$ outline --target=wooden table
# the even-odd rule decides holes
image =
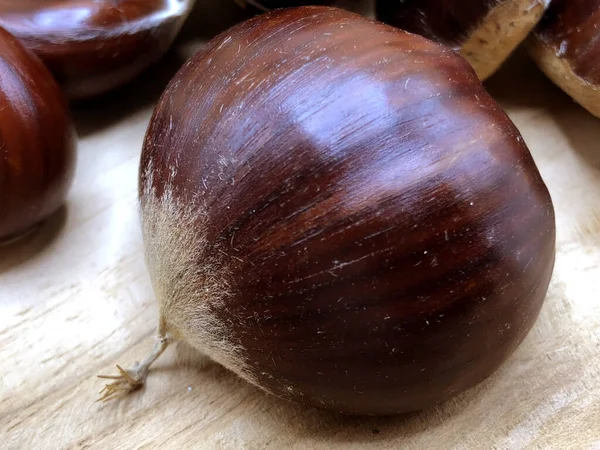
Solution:
[[[518,56],[487,84],[521,130],[551,191],[557,212],[558,250],[555,275],[541,316],[525,342],[495,376],[474,389],[434,410],[392,418],[351,418],[290,404],[265,394],[181,345],[170,349],[153,368],[146,388],[121,401],[94,403],[102,383],[95,375],[114,372],[114,363],[129,364],[144,356],[151,346],[158,313],[143,258],[136,197],[138,162],[142,140],[155,100],[193,46],[184,38],[202,27],[189,27],[175,52],[136,82],[106,97],[74,108],[80,139],[77,177],[66,207],[29,238],[0,249],[0,447],[14,449],[88,448],[315,449],[324,448],[365,449],[488,449],[547,448],[600,449],[600,121],[586,113],[542,76],[525,56]],[[210,35],[228,22],[221,17],[218,23],[200,13],[194,20],[211,20]]]

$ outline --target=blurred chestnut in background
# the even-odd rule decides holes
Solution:
[[[192,6],[194,0],[119,0],[115,1],[77,0],[3,0],[0,4],[0,25],[19,38],[27,47],[36,52],[51,70],[70,98],[79,99],[94,96],[108,91],[131,80],[162,56],[172,44]]]
[[[23,234],[57,210],[64,202],[73,177],[76,145],[74,128],[71,121],[67,103],[58,85],[42,62],[13,36],[0,27],[0,240],[5,241]]]
[[[595,116],[600,117],[600,0],[553,0],[546,14],[528,41],[530,54],[544,73],[575,100]]]
[[[293,401],[352,414],[392,414],[428,407],[451,397],[490,376],[518,346],[533,325],[544,300],[554,264],[555,232],[554,212],[549,193],[517,128],[482,86],[469,64],[452,50],[424,38],[334,7],[285,8],[253,18],[219,35],[191,59],[173,79],[156,108],[146,135],[140,169],[140,196],[147,261],[159,305],[159,336],[153,353],[105,388],[105,399],[144,383],[149,367],[172,339],[184,339],[220,364],[267,391]]]
[[[376,13],[378,19],[405,30],[425,36],[449,46],[460,52],[471,64],[482,81],[493,74],[513,51],[526,37],[539,21],[547,6],[549,0],[376,0]]]

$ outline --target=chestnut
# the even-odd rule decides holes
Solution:
[[[42,62],[16,39],[5,30],[0,28],[0,135],[1,143],[0,174],[0,241],[10,240],[25,233],[56,211],[63,203],[71,184],[74,172],[76,143],[74,127],[71,121],[67,103],[58,85]]]
[[[544,73],[576,101],[594,115],[600,118],[600,0],[553,0],[547,12],[527,43],[530,53],[537,64]]]
[[[239,5],[244,8],[249,7],[257,11],[269,11],[276,8],[295,7],[307,5],[330,5],[336,1],[334,0],[266,0],[233,0]]]
[[[74,0],[8,0],[0,3],[0,25],[15,35],[41,58],[51,70],[70,98],[81,99],[104,93],[131,80],[160,58],[168,49],[178,33],[193,4],[193,0],[124,0],[116,1]]]
[[[527,36],[541,18],[550,0],[376,0],[376,12],[378,19],[408,31],[420,34],[449,46],[460,52],[471,64],[481,80],[485,80],[493,74]]]
[[[104,399],[137,388],[144,382],[150,365],[172,340],[184,339],[218,363],[265,390],[286,399],[349,414],[395,414],[425,408],[449,398],[487,378],[514,351],[534,324],[546,294],[554,263],[555,223],[551,197],[515,125],[485,90],[467,62],[450,49],[427,39],[337,8],[305,7],[279,10],[256,17],[221,34],[186,63],[167,88],[154,113],[145,138],[141,160],[139,189],[146,256],[160,311],[158,339],[152,354],[106,386]]]

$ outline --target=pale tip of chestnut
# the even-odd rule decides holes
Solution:
[[[528,39],[527,44],[529,54],[538,66],[551,80],[574,100],[596,117],[600,117],[600,2],[592,1],[569,0],[551,2],[547,11],[542,20]]]
[[[456,50],[472,65],[480,80],[484,80],[492,76],[539,22],[548,6],[548,0],[506,0],[483,2],[479,0],[452,0],[448,1],[430,0],[400,2],[396,0],[376,0],[377,18],[396,27],[421,35],[449,46]]]
[[[485,80],[493,75],[513,52],[527,37],[541,19],[547,7],[548,0],[507,0],[492,9],[482,22],[462,45],[460,49],[461,55],[467,59],[474,69],[481,80]]]
[[[557,52],[535,36],[531,36],[527,42],[527,48],[530,55],[540,69],[552,82],[558,86],[576,102],[593,115],[600,118],[600,86],[595,85],[585,79],[577,74],[567,60],[562,58]]]

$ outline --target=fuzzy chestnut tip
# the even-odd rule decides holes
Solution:
[[[553,207],[548,191],[517,129],[485,90],[468,64],[451,49],[346,11],[322,6],[279,10],[244,22],[216,37],[178,72],[158,103],[146,135],[140,167],[140,196],[146,257],[166,332],[186,341],[244,379],[281,398],[349,414],[393,414],[417,410],[444,401],[487,378],[511,355],[532,327],[544,300],[554,263],[555,228]]]

